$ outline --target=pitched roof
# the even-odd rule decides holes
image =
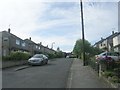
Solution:
[[[120,33],[120,32],[117,32],[109,36],[104,39],[102,39],[94,44],[94,45],[99,44],[106,40],[114,38],[114,37],[119,35]]]

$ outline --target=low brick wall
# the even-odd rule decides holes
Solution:
[[[27,60],[23,60],[19,61],[3,61],[2,64],[2,68],[5,68],[14,66],[27,64]]]

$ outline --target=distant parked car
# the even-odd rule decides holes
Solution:
[[[97,60],[109,60],[116,61],[120,61],[120,53],[118,52],[104,52],[100,54],[95,56]]]
[[[76,58],[78,56],[74,55],[67,55],[66,58]]]
[[[68,54],[66,57],[67,58],[69,58]]]
[[[36,54],[28,60],[28,64],[33,65],[41,65],[49,63],[48,62],[48,57],[43,54]]]

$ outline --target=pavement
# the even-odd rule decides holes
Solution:
[[[83,64],[82,60],[78,59],[75,59],[74,61],[73,59],[73,63],[71,67],[70,72],[68,79],[67,88],[111,88],[111,86],[103,80],[99,78],[98,73],[97,75],[97,71],[96,73],[90,66],[83,66]]]

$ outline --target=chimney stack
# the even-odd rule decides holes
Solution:
[[[42,45],[42,42],[40,42],[40,45]]]
[[[101,40],[103,40],[103,37],[101,37]]]
[[[10,33],[11,29],[9,27],[8,29],[8,33]]]
[[[114,34],[114,31],[112,31],[112,34]]]
[[[28,39],[31,40],[31,37]]]

